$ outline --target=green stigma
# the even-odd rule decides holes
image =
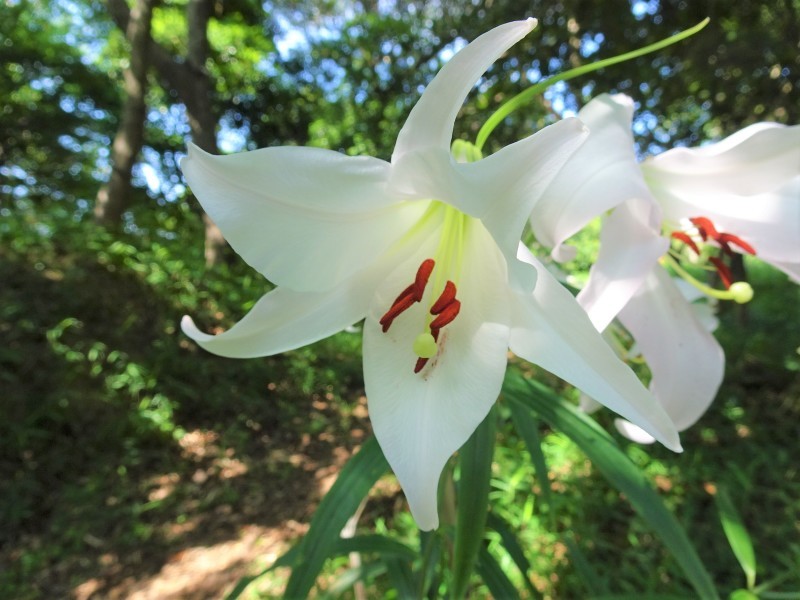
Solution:
[[[740,304],[744,304],[752,300],[754,293],[752,286],[746,282],[737,282],[732,284],[728,291],[731,295],[734,301]]]
[[[428,359],[433,358],[437,352],[437,345],[436,341],[431,333],[426,332],[418,335],[413,343],[413,350],[416,355],[421,358]]]

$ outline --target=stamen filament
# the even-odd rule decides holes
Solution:
[[[733,282],[733,275],[729,268],[720,258],[716,257],[709,257],[709,261],[714,265],[726,289],[730,289],[731,285]]]
[[[724,291],[715,289],[699,281],[689,273],[670,255],[666,254],[660,258],[661,263],[667,265],[683,279],[702,292],[707,295],[722,300],[732,300],[741,304],[748,302],[752,299],[753,295],[752,287],[747,282],[737,282],[732,284],[729,290]]]

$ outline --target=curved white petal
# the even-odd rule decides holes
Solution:
[[[410,235],[400,244],[334,288],[321,292],[300,292],[286,288],[276,288],[262,297],[245,317],[228,330],[218,335],[211,335],[201,332],[188,315],[182,319],[181,326],[184,332],[206,350],[222,356],[241,358],[272,355],[303,346],[324,338],[364,318],[378,287],[389,273],[425,247],[433,244],[437,236],[433,235],[439,225],[434,217],[418,225]]]
[[[181,322],[182,331],[206,350],[218,355],[234,358],[248,358],[273,355],[309,344],[329,336],[362,319],[366,312],[379,279],[374,272],[371,278],[362,278],[354,285],[341,285],[325,292],[298,292],[285,288],[277,288],[263,296],[243,318],[227,331],[216,335],[210,335],[200,331],[189,316],[184,316]]]
[[[417,221],[426,209],[426,202],[402,202],[388,192],[389,164],[374,158],[345,156],[335,152],[312,148],[288,147],[269,148],[227,156],[213,156],[191,145],[188,156],[180,164],[191,189],[233,248],[252,266],[275,284],[299,291],[320,291],[328,289],[350,276],[372,258],[380,255]]]
[[[655,190],[663,186],[677,193],[686,193],[695,195],[728,193],[739,196],[746,196],[768,192],[784,184],[789,180],[800,175],[800,125],[791,127],[775,124],[761,123],[744,129],[717,143],[695,148],[676,148],[665,152],[643,163],[647,181]]]
[[[558,283],[524,246],[520,246],[520,258],[535,266],[538,272],[537,284],[532,297],[512,293],[512,315],[513,321],[510,343],[511,350],[521,357],[555,374],[621,415],[642,427],[667,447],[676,451],[681,450],[677,432],[670,419],[652,395],[644,388],[630,368],[619,359],[590,322],[586,314],[567,290]]]
[[[617,317],[631,334],[649,367],[652,375],[650,388],[674,423],[679,432],[694,424],[710,406],[723,379],[725,359],[722,348],[697,317],[691,304],[687,302],[666,271],[661,266],[655,266],[639,289]]]
[[[630,200],[616,208],[603,224],[600,239],[600,249],[597,260],[591,268],[588,282],[576,298],[599,331],[605,329],[640,286],[649,272],[668,248],[670,242],[660,236],[660,212],[655,202],[642,200]]]
[[[563,242],[584,227],[593,219],[629,199],[645,199],[651,197],[636,160],[631,126],[633,111],[633,102],[628,96],[603,94],[592,100],[578,114],[578,118],[590,129],[588,138],[564,165],[553,180],[530,218],[532,230],[540,242],[553,249],[553,257],[558,260],[570,257],[561,246]]]
[[[531,31],[536,25],[535,18],[501,25],[480,36],[461,50],[446,63],[426,88],[419,100],[413,108],[398,137],[392,157],[393,164],[405,154],[429,147],[439,148],[449,152],[455,118],[469,92],[489,67],[507,50]]]
[[[538,203],[554,177],[566,162],[573,160],[575,154],[586,139],[588,132],[579,119],[565,119],[541,130],[527,138],[505,147],[498,152],[480,161],[455,165],[458,177],[455,206],[462,211],[479,217],[498,245],[516,274],[511,281],[516,283],[520,278],[528,277],[527,286],[521,282],[520,289],[533,290],[534,272],[527,264],[522,270],[516,257],[518,244],[531,211],[538,215]]]
[[[653,444],[656,440],[652,436],[636,425],[624,419],[618,418],[614,420],[614,424],[619,433],[630,440],[640,444]]]
[[[440,474],[447,460],[468,438],[486,415],[499,394],[506,367],[509,335],[506,272],[503,258],[489,235],[478,222],[473,221],[467,235],[464,259],[465,268],[459,281],[457,297],[462,301],[461,312],[452,323],[441,330],[439,354],[418,374],[412,373],[417,358],[412,349],[413,340],[426,326],[425,315],[433,300],[430,285],[423,300],[397,318],[386,334],[382,332],[378,321],[400,291],[412,281],[417,267],[434,249],[430,244],[423,246],[417,254],[394,271],[378,291],[364,326],[364,373],[370,416],[376,436],[407,497],[413,515],[421,530],[437,528],[437,487]]]

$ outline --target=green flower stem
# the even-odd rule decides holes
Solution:
[[[492,131],[509,115],[552,85],[560,81],[566,81],[585,74],[657,51],[683,40],[697,33],[708,24],[710,19],[708,17],[695,26],[675,35],[640,49],[569,70],[538,83],[521,92],[499,107],[497,111],[493,113],[479,131],[475,143],[476,149],[481,150]]]

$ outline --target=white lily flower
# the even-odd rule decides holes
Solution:
[[[687,225],[701,216],[710,221],[723,238],[716,243],[726,243],[733,252],[753,253],[762,260],[784,271],[800,283],[800,125],[790,127],[773,123],[759,123],[749,126],[717,143],[697,148],[675,148],[645,161],[641,166],[647,184],[660,205],[666,222]],[[702,226],[694,223],[703,236]],[[746,247],[739,244],[737,240],[745,241]]]
[[[716,144],[694,149],[673,149],[638,165],[631,134],[632,102],[629,97],[603,95],[590,102],[578,115],[593,133],[556,177],[536,209],[555,218],[537,223],[539,212],[530,219],[535,231],[543,230],[539,237],[556,245],[610,208],[616,207],[602,225],[600,250],[586,286],[577,297],[600,332],[617,316],[633,335],[653,374],[651,389],[681,431],[695,423],[714,399],[724,371],[724,354],[659,264],[673,240],[692,250],[692,258],[709,260],[731,290],[719,293],[700,284],[702,290],[717,297],[747,299],[747,287],[732,282],[732,276],[723,259],[734,252],[753,253],[798,279],[800,272],[800,128],[768,124],[753,125]],[[617,422],[622,433],[639,442],[653,439],[634,425]],[[580,157],[594,162],[594,170],[580,170]],[[704,244],[721,256],[700,254]],[[558,258],[564,251],[556,247],[554,257]],[[564,197],[572,198],[567,205],[558,200]],[[603,117],[602,127],[594,120]]]
[[[465,163],[454,159],[450,149],[454,120],[470,89],[493,61],[536,26],[533,19],[499,26],[468,45],[449,61],[426,89],[400,133],[390,162],[311,148],[277,147],[219,158],[193,147],[181,166],[194,193],[241,257],[279,287],[265,295],[239,323],[216,337],[202,333],[187,316],[182,322],[182,330],[206,350],[229,357],[267,356],[309,344],[365,318],[363,345],[365,384],[374,432],[406,495],[414,518],[423,531],[437,527],[437,482],[447,459],[465,442],[486,415],[499,394],[506,367],[508,349],[566,379],[643,428],[669,448],[680,450],[677,434],[667,415],[632,373],[605,344],[573,297],[518,243],[528,216],[550,180],[585,138],[585,129],[578,119],[564,120],[479,161]],[[454,144],[456,155],[475,153],[474,146]]]

